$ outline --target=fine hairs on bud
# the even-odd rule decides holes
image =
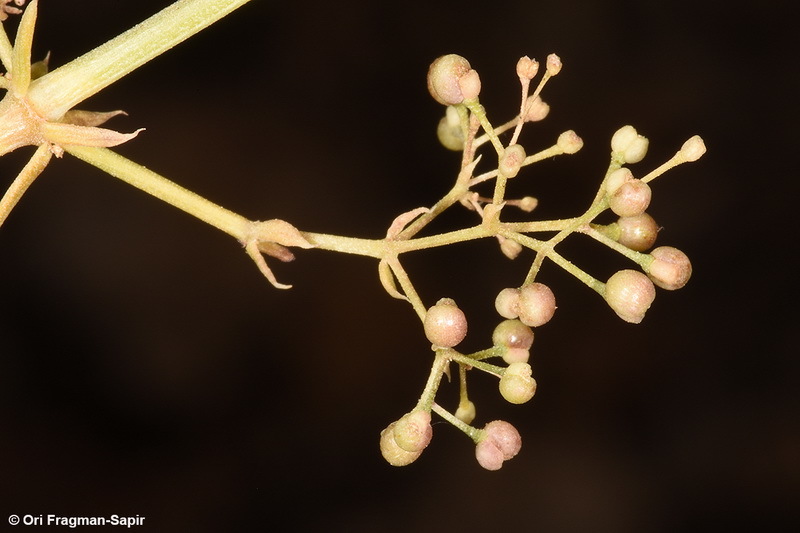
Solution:
[[[427,311],[423,325],[425,333],[429,341],[434,345],[439,347],[450,348],[460,343],[465,337],[467,333],[467,322],[464,313],[459,309],[454,300],[447,298],[441,299]]]
[[[513,144],[505,149],[499,160],[498,170],[503,177],[510,178],[515,177],[519,172],[526,155],[524,148],[518,144]]]
[[[521,436],[514,426],[507,422],[498,420],[486,424],[483,430],[483,436],[476,446],[476,458],[481,466],[488,470],[494,471],[500,469],[504,461],[511,459],[519,453],[522,443]]]
[[[430,66],[427,78],[428,89],[432,97],[438,102],[444,105],[455,105],[477,97],[480,90],[480,80],[476,71],[472,70],[468,60],[456,54],[449,54],[437,58]]]
[[[610,277],[606,284],[604,297],[609,306],[613,309],[618,316],[627,322],[637,324],[641,322],[655,298],[655,288],[653,282],[642,272],[626,269],[617,272]]]

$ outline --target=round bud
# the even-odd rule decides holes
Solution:
[[[651,201],[652,193],[650,186],[646,183],[637,179],[632,179],[625,182],[621,185],[608,197],[609,205],[613,212],[622,217],[635,216],[644,213]]]
[[[519,304],[520,290],[515,288],[504,288],[497,296],[495,302],[495,306],[498,313],[503,317],[509,319],[517,318],[519,311]]]
[[[689,258],[681,251],[673,247],[666,246],[662,246],[655,249],[651,252],[654,260],[649,266],[647,273],[651,280],[658,286],[667,290],[675,290],[681,288],[686,285],[690,278],[692,273],[692,267]]]
[[[530,59],[528,56],[520,58],[516,66],[516,71],[519,78],[530,80],[534,78],[538,71],[539,65],[538,61]]]
[[[449,54],[437,58],[431,65],[428,72],[427,81],[428,89],[433,98],[438,102],[445,105],[454,105],[462,103],[467,96],[463,92],[465,87],[470,94],[475,93],[477,82],[477,90],[480,90],[480,82],[476,73],[464,81],[464,88],[460,81],[472,70],[468,61],[463,57],[456,54]]]
[[[579,151],[583,145],[583,140],[571,129],[560,134],[557,140],[557,145],[565,154],[573,154]]]
[[[507,178],[514,178],[518,173],[526,156],[524,148],[517,143],[506,148],[499,159],[498,166],[498,172],[503,176]]]
[[[624,158],[625,162],[630,164],[640,162],[646,155],[649,145],[649,140],[640,135],[628,146],[624,152]]]
[[[682,146],[680,151],[687,162],[692,162],[697,160],[707,151],[703,140],[699,135],[695,135],[686,141]]]
[[[489,423],[484,428],[484,432],[483,436],[476,446],[476,458],[481,466],[489,470],[499,470],[502,466],[503,462],[512,458],[517,455],[521,448],[521,437],[515,427],[504,421],[497,420]]]
[[[630,125],[626,125],[615,132],[611,140],[611,147],[613,152],[617,152],[624,153],[624,152],[638,136],[638,133],[634,127]]]
[[[464,144],[463,130],[462,130],[458,113],[453,106],[446,107],[446,115],[440,121],[437,128],[437,136],[442,145],[451,150],[458,151],[463,150]]]
[[[611,173],[606,180],[605,186],[606,192],[609,196],[616,192],[623,184],[633,180],[634,178],[633,174],[628,168],[622,167]]]
[[[536,382],[532,376],[532,368],[527,362],[513,362],[505,370],[500,380],[499,387],[500,392],[504,399],[513,404],[522,404],[527,402],[534,396],[536,389]]]
[[[621,217],[617,222],[620,232],[618,242],[635,251],[644,251],[648,249],[655,243],[659,229],[658,225],[652,217],[646,213],[628,217]]]
[[[556,308],[556,303],[554,295],[549,287],[538,282],[534,282],[526,285],[519,289],[519,294],[518,315],[521,322],[531,327],[538,327],[548,322],[552,317]]]
[[[526,212],[532,212],[538,205],[538,199],[534,197],[530,196],[525,196],[518,201],[517,206],[520,209]]]
[[[397,421],[394,430],[394,438],[400,448],[406,451],[413,452],[422,452],[429,443],[432,437],[431,417],[430,412],[422,410],[418,410],[405,415]]]
[[[643,273],[635,270],[621,270],[612,275],[606,283],[604,297],[606,301],[619,317],[628,322],[639,324],[655,298],[655,288],[652,281]]]
[[[392,466],[405,466],[415,461],[420,456],[422,452],[411,452],[404,450],[399,446],[394,437],[394,429],[397,422],[393,422],[385,429],[381,432],[380,439],[380,451],[385,460]]]
[[[562,67],[562,63],[560,57],[554,53],[547,56],[546,65],[546,69],[547,73],[551,76],[555,76],[560,72]]]
[[[444,298],[439,301],[427,311],[423,324],[426,337],[433,344],[440,347],[450,348],[461,342],[465,337],[467,333],[467,322],[464,313],[460,310],[452,299]]]
[[[516,259],[522,251],[522,245],[515,241],[511,239],[503,238],[500,236],[497,237],[500,238],[500,247],[503,254],[511,260]]]
[[[494,330],[492,336],[493,344],[497,346],[504,346],[510,348],[521,348],[527,350],[531,348],[534,338],[534,333],[532,329],[518,320],[506,320],[499,323]]]
[[[468,401],[463,405],[459,405],[455,413],[456,418],[467,424],[469,424],[475,419],[476,415],[476,409],[474,404],[472,401]]]
[[[526,122],[531,122],[543,120],[549,113],[550,107],[537,95],[530,95],[526,101],[526,110],[524,120]]]

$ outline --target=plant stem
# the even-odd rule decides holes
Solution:
[[[234,237],[242,243],[246,240],[251,223],[248,219],[224,208],[148,169],[106,148],[75,146],[66,146],[64,151],[192,215]]]
[[[179,0],[158,13],[106,43],[31,83],[28,95],[30,101],[42,116],[50,120],[59,119],[66,111],[157,56],[188,38],[248,2],[250,0]]]

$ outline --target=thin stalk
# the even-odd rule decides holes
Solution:
[[[60,118],[65,112],[127,74],[200,31],[249,1],[245,0],[178,0],[173,4],[113,39],[78,58],[36,80],[31,84],[28,95],[30,101],[43,117],[53,121]],[[212,69],[225,69],[223,65]]]

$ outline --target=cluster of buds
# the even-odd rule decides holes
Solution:
[[[516,260],[527,248],[535,253],[529,272],[522,284],[502,289],[495,299],[495,309],[502,319],[493,331],[489,348],[466,355],[456,350],[467,334],[467,317],[452,298],[442,298],[433,306],[425,308],[396,258],[390,268],[402,283],[404,295],[398,292],[385,267],[381,278],[391,295],[409,300],[418,312],[435,356],[428,382],[415,408],[381,432],[380,448],[385,460],[397,467],[417,460],[432,438],[431,413],[437,414],[472,438],[478,463],[487,470],[496,470],[521,450],[521,434],[509,423],[498,419],[480,428],[470,425],[477,415],[475,404],[467,398],[467,372],[477,370],[499,378],[498,390],[503,398],[514,405],[531,401],[537,388],[530,361],[535,329],[546,325],[554,316],[557,301],[551,288],[535,279],[544,260],[551,260],[601,295],[616,314],[629,323],[639,323],[654,300],[657,286],[670,291],[685,286],[691,275],[691,262],[683,252],[667,245],[652,249],[660,228],[647,211],[653,197],[649,182],[678,164],[697,160],[706,150],[700,136],[691,137],[671,159],[649,173],[637,178],[628,166],[644,160],[650,143],[631,126],[621,127],[611,138],[611,161],[594,201],[584,214],[571,219],[505,223],[501,218],[503,208],[515,207],[530,214],[539,202],[532,195],[516,199],[506,197],[506,184],[519,176],[525,166],[553,156],[577,153],[584,141],[571,129],[562,133],[551,147],[531,154],[518,142],[522,125],[544,119],[551,110],[539,95],[546,82],[562,70],[561,58],[551,53],[541,70],[539,62],[526,56],[517,61],[516,71],[522,90],[519,115],[504,124],[493,126],[479,100],[481,80],[466,58],[450,53],[435,60],[428,71],[428,89],[434,100],[448,107],[436,130],[440,140],[446,148],[463,152],[462,164],[452,191],[432,208],[419,208],[398,217],[389,233],[392,239],[408,241],[438,214],[457,202],[480,215],[479,226],[425,239],[424,247],[435,246],[439,236],[443,245],[452,243],[457,232],[463,241],[490,236],[497,237],[503,255]],[[624,268],[602,283],[555,251],[556,246],[573,233],[584,233],[636,263],[639,269]],[[444,374],[450,377],[450,366],[458,365],[460,390],[458,407],[453,414],[434,401]],[[478,146],[489,143],[497,154],[494,168],[476,175]],[[492,196],[484,196],[473,189],[480,184],[492,180],[496,183]],[[596,217],[608,209],[618,218],[610,224],[597,224]],[[548,240],[534,239],[530,233],[555,232]],[[542,78],[531,94],[531,81],[543,70]],[[511,130],[511,139],[504,143],[499,136]],[[500,365],[488,362],[492,358],[500,359]]]

